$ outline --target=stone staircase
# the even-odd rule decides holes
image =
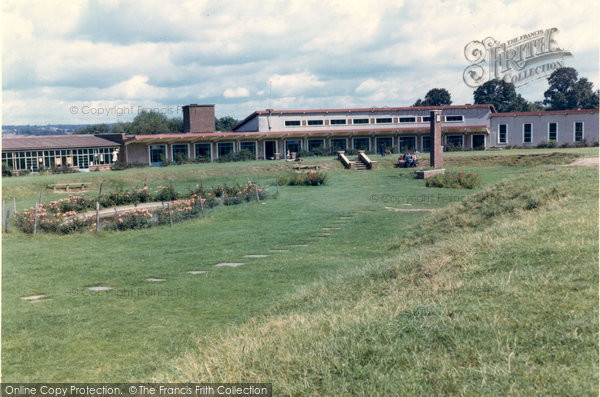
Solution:
[[[363,151],[359,151],[358,157],[354,159],[349,159],[345,156],[344,151],[338,151],[338,158],[342,163],[346,169],[353,169],[362,171],[363,170],[369,170],[375,168],[377,163],[376,161],[371,161],[366,155]]]

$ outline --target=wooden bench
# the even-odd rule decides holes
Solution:
[[[318,165],[297,165],[292,168],[297,171],[308,170],[314,170],[318,171],[319,167]]]
[[[57,192],[59,190],[63,190],[63,189],[67,192],[72,191],[70,190],[80,191],[84,191],[88,189],[92,183],[90,182],[74,182],[72,183],[59,183],[47,185],[48,190],[49,189],[53,189],[54,192]]]

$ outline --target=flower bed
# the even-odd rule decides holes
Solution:
[[[316,186],[321,185],[326,183],[327,177],[327,173],[322,173],[315,171],[310,171],[303,173],[298,173],[283,177],[279,180],[281,185],[299,186]]]
[[[159,186],[156,192],[150,193],[147,187],[122,193],[112,192],[102,196],[98,201],[102,207],[111,207],[122,205],[164,201],[170,203],[171,217],[167,206],[151,210],[138,208],[123,212],[102,221],[101,228],[107,230],[120,230],[141,229],[160,224],[170,223],[171,219],[176,222],[197,217],[204,210],[219,205],[234,205],[256,200],[257,196],[262,200],[266,198],[266,191],[261,187],[250,183],[244,185],[218,186],[206,189],[198,185],[192,190],[184,194],[178,193],[171,187]],[[67,198],[52,202],[48,205],[39,205],[37,216],[37,231],[64,234],[87,230],[94,231],[96,227],[95,215],[85,217],[79,213],[96,208],[96,199],[83,195],[72,195]],[[26,233],[34,233],[35,208],[32,207],[21,212],[15,212],[15,221],[17,228]]]
[[[478,174],[458,172],[448,172],[446,173],[433,175],[426,179],[426,187],[464,188],[472,189],[481,186],[481,179]]]

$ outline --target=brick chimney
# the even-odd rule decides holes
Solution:
[[[184,133],[215,132],[215,113],[214,104],[210,105],[203,105],[191,104],[182,107],[183,113],[183,121]]]

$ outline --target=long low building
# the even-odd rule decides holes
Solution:
[[[2,163],[7,165],[11,169],[17,171],[23,170],[36,171],[43,168],[73,167],[82,171],[88,171],[97,167],[111,165],[118,161],[126,161],[121,151],[124,137],[120,134],[106,134],[102,135],[71,135],[49,136],[2,137]]]
[[[89,136],[82,135],[2,139],[2,161],[14,170],[48,168],[64,165],[73,166],[85,170],[119,161],[155,165],[184,158],[201,158],[205,161],[213,161],[232,152],[248,150],[258,159],[281,159],[289,153],[317,150],[327,153],[351,149],[375,152],[386,151],[403,152],[417,150],[426,153],[430,148],[429,115],[431,110],[442,109],[442,144],[448,148],[471,149],[484,149],[492,147],[533,147],[552,140],[558,145],[597,144],[599,134],[598,109],[510,113],[497,113],[492,105],[460,105],[456,106],[290,110],[272,110],[256,111],[237,124],[231,132],[215,132],[214,127],[214,105],[193,105],[183,106],[185,134],[155,134],[124,136],[120,134],[108,134]]]

